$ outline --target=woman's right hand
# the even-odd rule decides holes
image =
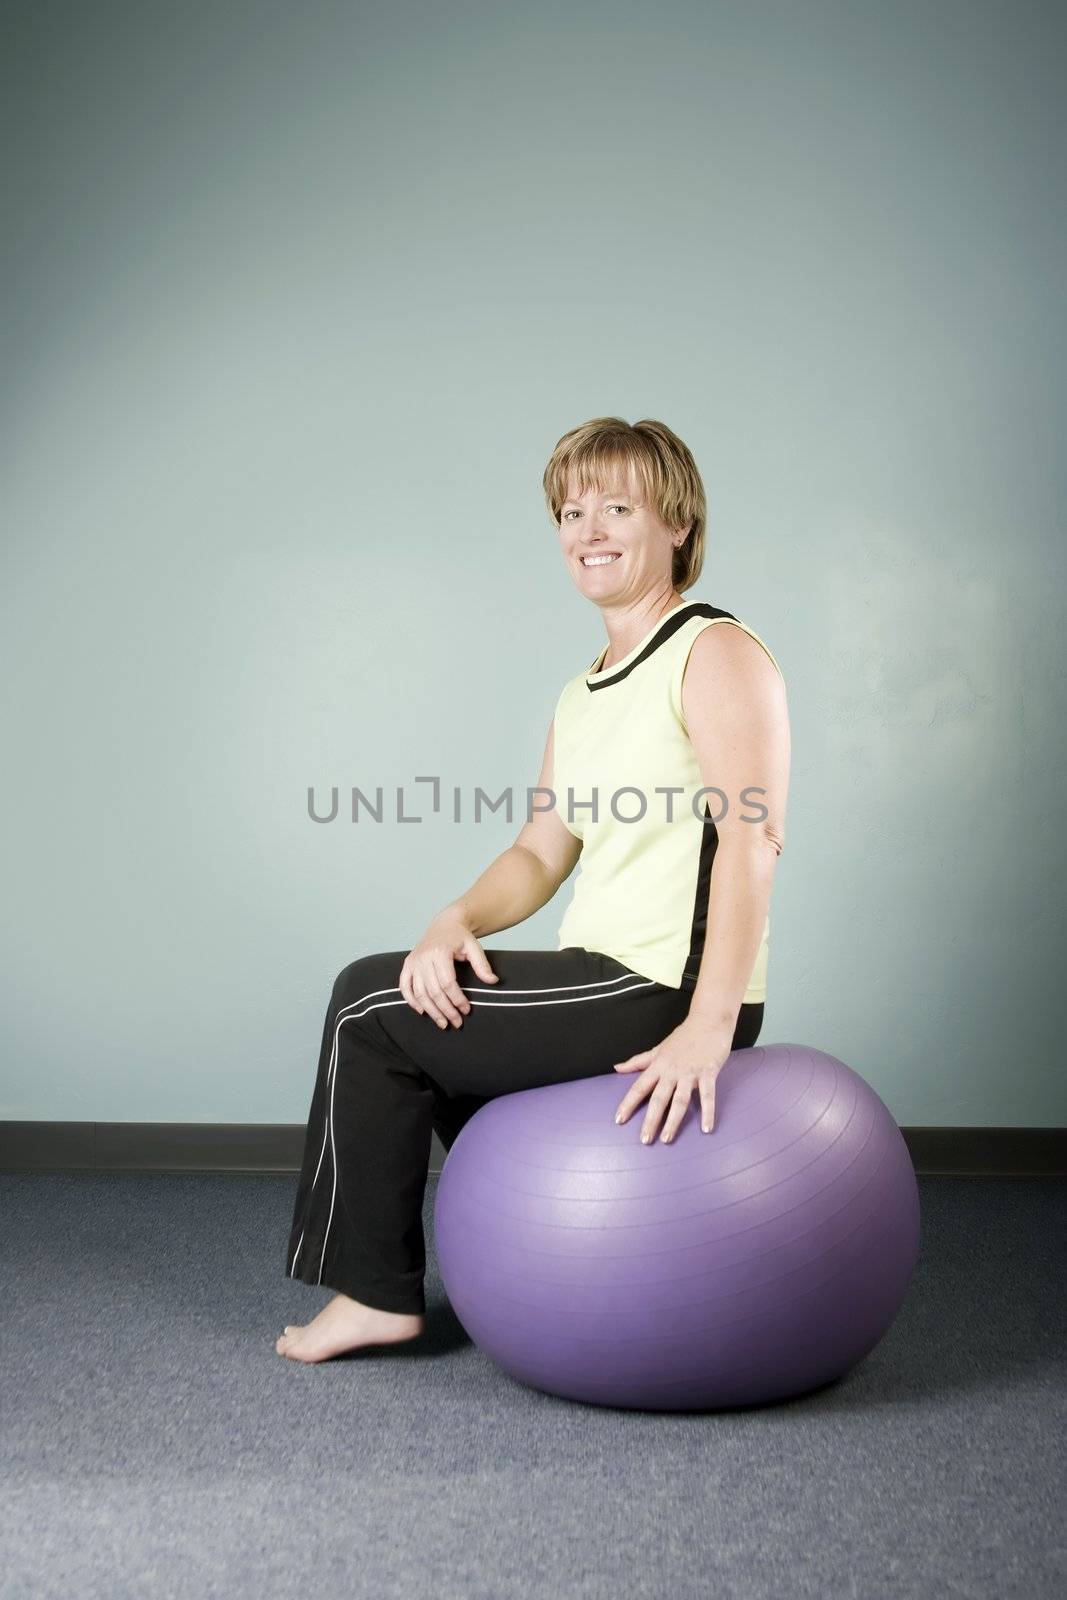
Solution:
[[[456,980],[455,959],[467,960],[481,979],[492,984],[498,981],[477,938],[470,927],[455,913],[443,912],[433,919],[422,938],[405,959],[399,978],[399,987],[406,1001],[417,1013],[430,1015],[443,1029],[450,1023],[458,1028],[470,1008],[470,1002]]]

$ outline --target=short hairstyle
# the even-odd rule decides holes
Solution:
[[[618,469],[643,488],[645,498],[669,529],[689,528],[689,534],[672,556],[672,584],[681,592],[695,584],[703,565],[706,516],[705,489],[693,456],[683,441],[661,421],[646,419],[630,424],[620,417],[597,417],[569,431],[557,442],[543,475],[543,487],[550,514],[557,528],[571,479],[576,479],[579,494],[589,491],[610,492]]]

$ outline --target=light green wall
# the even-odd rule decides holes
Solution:
[[[662,417],[692,446],[709,492],[709,561],[693,594],[734,611],[768,640],[787,673],[795,750],[787,842],[775,889],[765,1041],[802,1040],[840,1055],[867,1076],[903,1124],[1060,1124],[1067,1120],[1062,1055],[1064,423],[1062,8],[1032,4],[390,5],[193,4],[20,7],[6,66],[9,285],[2,385],[5,922],[2,1117],[80,1120],[304,1121],[332,977],[357,954],[405,947],[514,835],[506,822],[315,826],[305,814],[306,786],[404,784],[430,772],[466,791],[533,784],[557,691],[605,642],[599,617],[568,580],[538,487],[548,452],[564,430],[597,413]],[[553,947],[568,886],[550,907],[486,945]]]

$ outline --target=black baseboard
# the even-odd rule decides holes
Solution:
[[[108,1172],[297,1174],[301,1163],[306,1125],[23,1121],[0,1121],[0,1171],[37,1172],[76,1171]],[[904,1127],[902,1131],[919,1176],[1010,1177],[1067,1176],[1067,1128],[976,1127]],[[429,1171],[440,1172],[445,1158],[444,1148],[434,1134]]]

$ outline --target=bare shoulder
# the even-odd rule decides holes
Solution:
[[[702,629],[693,642],[688,658],[683,683],[695,682],[720,689],[729,685],[750,685],[755,691],[764,684],[769,691],[783,685],[781,670],[767,646],[743,626],[732,622],[724,621]]]

